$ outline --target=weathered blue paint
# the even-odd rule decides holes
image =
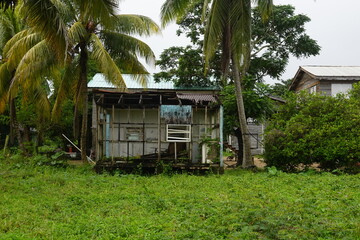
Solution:
[[[184,106],[172,105],[162,105],[161,108],[161,118],[165,123],[170,124],[190,124],[191,122],[191,115],[192,107],[188,105]]]

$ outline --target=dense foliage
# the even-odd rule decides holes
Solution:
[[[251,60],[249,73],[255,80],[261,80],[266,76],[278,79],[285,70],[289,60],[290,56],[301,58],[318,55],[320,51],[320,47],[315,40],[306,34],[305,24],[310,21],[310,18],[302,14],[295,14],[295,8],[290,5],[273,6],[273,13],[267,22],[262,21],[258,7],[253,9],[252,20]],[[206,86],[217,83],[208,79],[219,80],[221,75],[221,51],[218,51],[214,58],[210,63],[209,71],[204,75],[203,37],[204,33],[204,27],[201,21],[202,7],[203,7],[202,0],[189,11],[185,17],[178,21],[179,28],[178,35],[183,34],[191,40],[192,45],[185,47],[172,47],[164,50],[156,64],[161,68],[161,72],[155,74],[155,79],[165,81],[174,81],[176,85],[193,86]]]
[[[317,95],[313,95],[303,92],[297,95],[290,95],[287,100],[286,104],[280,107],[279,112],[273,115],[273,120],[269,123],[265,139],[265,156],[267,164],[284,170],[291,171],[295,170],[300,164],[309,166],[315,163],[319,163],[321,168],[329,170],[333,170],[339,168],[349,168],[356,171],[356,166],[360,160],[360,102],[358,97],[360,89],[358,84],[354,89],[350,96],[340,95],[333,97]]]
[[[271,94],[272,90],[267,84],[254,82],[252,79],[245,79],[244,83],[245,87],[243,94],[245,110],[246,116],[258,122],[262,122],[271,116],[274,111],[275,107],[274,101],[270,99],[269,96]],[[224,134],[232,134],[234,130],[234,126],[239,126],[239,121],[237,115],[233,114],[237,111],[236,101],[236,97],[234,94],[235,88],[233,85],[225,86],[221,92],[221,100],[224,107]]]
[[[16,155],[9,159],[0,159],[0,239],[307,239],[357,239],[360,232],[358,221],[360,216],[359,203],[359,175],[305,174],[287,174],[276,171],[257,173],[246,171],[230,171],[221,176],[161,175],[149,177],[130,175],[96,175],[87,168],[57,168],[46,166],[31,166],[28,160]],[[35,163],[42,162],[38,157],[31,160]]]

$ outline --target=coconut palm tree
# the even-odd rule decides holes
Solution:
[[[243,143],[243,156],[242,167],[248,167],[253,165],[250,148],[250,140],[247,127],[242,94],[242,80],[248,69],[250,61],[250,56],[251,48],[250,44],[251,36],[251,0],[204,0],[204,12],[203,17],[206,23],[206,30],[204,38],[204,50],[206,66],[220,45],[222,52],[222,69],[224,77],[227,77],[230,73],[233,74],[235,84],[238,110],[238,114]],[[167,0],[162,7],[161,13],[163,26],[171,21],[180,17],[187,12],[187,8],[198,2],[198,0]],[[271,10],[272,4],[272,0],[258,0],[257,3],[265,20]],[[207,8],[209,11],[207,15]]]
[[[62,62],[65,69],[54,109],[54,114],[58,110],[66,91],[70,89],[74,90],[75,102],[75,117],[81,108],[82,119],[80,145],[82,152],[82,160],[86,161],[86,148],[88,108],[87,103],[88,61],[92,60],[96,63],[99,70],[103,73],[107,80],[125,91],[126,89],[121,73],[125,72],[139,74],[136,80],[145,84],[147,71],[139,61],[137,56],[144,57],[148,63],[154,62],[155,56],[150,47],[143,42],[131,36],[134,34],[142,36],[146,36],[160,31],[156,23],[144,16],[134,15],[117,15],[117,0],[82,0],[68,1],[34,0],[24,0],[23,9],[26,13],[28,25],[40,32],[54,52],[58,61]]]
[[[36,113],[38,136],[41,136],[42,132],[42,127],[44,122],[50,120],[50,103],[48,99],[49,92],[47,86],[46,75],[34,77],[30,75],[31,71],[27,72],[28,68],[24,67],[29,64],[25,61],[31,53],[42,45],[41,38],[35,34],[31,34],[27,29],[15,34],[6,44],[3,49],[3,56],[4,58],[0,67],[0,112],[3,112],[8,105],[9,108],[10,118],[11,140],[16,135],[20,148],[26,153],[23,143],[23,139],[19,127],[21,125],[17,120],[17,109],[16,104],[21,104],[21,106],[28,104],[34,104]],[[40,59],[31,63],[35,65],[42,61],[42,67],[44,68],[50,64],[46,57],[42,58],[36,56]],[[24,125],[22,126],[26,134],[28,128]],[[22,76],[22,79],[26,79],[26,81],[20,81],[18,76]],[[25,134],[24,138],[29,136]],[[26,142],[30,140],[27,137]],[[47,70],[43,73],[51,71]]]

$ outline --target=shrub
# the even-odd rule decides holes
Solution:
[[[309,94],[303,92],[297,95],[293,94],[288,97],[286,104],[280,107],[278,113],[274,114],[273,118],[270,122],[266,131],[265,140],[265,161],[270,166],[275,166],[279,169],[286,171],[295,171],[299,165],[309,166],[314,163],[320,163],[320,167],[329,171],[340,168],[350,169],[355,170],[357,164],[360,160],[360,128],[360,99],[356,97],[360,88],[356,86],[350,96],[340,95],[333,97]]]

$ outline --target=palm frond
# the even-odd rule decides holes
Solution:
[[[79,7],[80,17],[80,21],[86,23],[90,21],[92,21],[98,23],[100,22],[104,27],[110,26],[113,24],[111,16],[117,15],[116,14],[116,13],[118,6],[118,1],[116,0],[77,0],[75,1]]]
[[[81,41],[81,39],[84,39],[88,33],[87,32],[84,26],[81,22],[75,22],[70,28],[68,31],[68,35],[71,43],[77,43]]]
[[[273,0],[257,0],[258,7],[261,14],[262,18],[264,21],[268,20],[268,19],[271,14],[273,10]]]
[[[238,62],[240,71],[244,74],[248,68],[250,63],[251,41],[251,1],[240,1],[240,4],[236,4],[232,9],[230,13],[230,19],[232,31],[231,46],[234,59]]]
[[[229,24],[229,10],[231,6],[231,0],[213,0],[207,23],[205,31],[204,40],[205,67],[207,70],[210,59],[213,57],[223,36],[226,25]]]
[[[16,11],[14,11],[11,7],[7,8],[6,9],[4,5],[0,5],[0,55],[1,53],[3,48],[8,40],[18,32],[19,32],[22,27],[21,21]]]
[[[116,64],[113,60],[108,52],[107,52],[99,38],[94,34],[91,34],[90,40],[91,38],[92,48],[93,48],[90,55],[90,58],[94,59],[98,65],[99,68],[104,75],[107,80],[116,86],[120,89],[124,91],[128,90],[127,89],[126,85],[119,69]]]
[[[24,0],[24,2],[21,11],[25,17],[26,21],[30,27],[33,27],[36,31],[40,32],[43,36],[49,43],[60,59],[65,59],[68,42],[67,33],[67,28],[64,15],[62,14],[67,11],[63,8],[67,7],[59,1],[51,0]]]
[[[6,55],[9,50],[14,46],[16,42],[25,37],[34,33],[33,29],[25,29],[17,33],[8,40],[5,45],[3,49],[3,54]]]
[[[1,97],[2,99],[5,94],[6,96],[9,89],[12,77],[12,73],[10,72],[8,67],[8,63],[3,63],[5,64],[0,65],[0,99]]]
[[[40,35],[36,33],[32,33],[32,34],[27,35],[16,42],[14,44],[6,53],[5,51],[5,55],[8,59],[9,64],[9,68],[16,69],[21,60],[26,53],[34,46],[41,41]]]
[[[120,55],[121,56],[113,57],[113,59],[114,61],[119,68],[123,73],[132,74],[149,74],[149,73],[145,67],[139,60],[137,56],[127,52],[125,52]]]
[[[191,7],[193,2],[196,2],[193,0],[166,0],[164,4],[162,5],[161,10],[161,22],[163,27],[170,23],[170,22],[175,20],[185,15],[190,7]]]
[[[151,18],[144,16],[140,15],[126,14],[122,14],[113,17],[113,26],[106,29],[116,31],[120,33],[133,35],[134,34],[141,36],[149,36],[153,34],[160,34],[161,32],[160,28]]]
[[[112,57],[117,58],[123,54],[124,52],[128,52],[134,55],[134,56],[138,55],[146,59],[144,60],[150,65],[155,63],[155,54],[147,44],[136,38],[128,35],[109,31],[102,31],[100,35],[104,43],[105,48],[109,53]]]
[[[53,69],[56,65],[56,57],[54,53],[50,48],[45,39],[37,44],[27,52],[21,60],[18,66],[17,66],[15,74],[10,86],[11,93],[12,97],[16,95],[19,86],[25,89],[31,89],[33,86],[39,84],[35,80],[45,76],[49,74]]]
[[[68,97],[77,95],[76,90],[76,84],[75,84],[78,80],[79,72],[80,74],[78,58],[71,60],[68,58],[64,71],[61,77],[61,79],[56,79],[55,78],[57,87],[55,87],[56,91],[56,98],[52,111],[52,121],[56,122],[58,120],[61,113],[62,104]]]

